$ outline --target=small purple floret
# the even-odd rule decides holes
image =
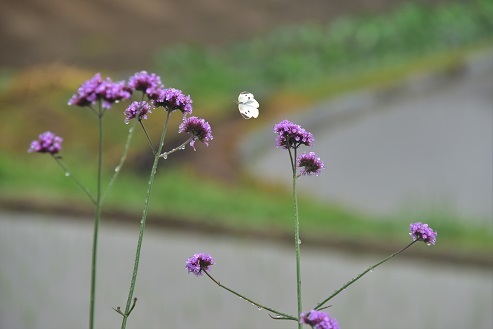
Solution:
[[[190,142],[190,146],[195,149],[194,144],[195,140],[199,140],[208,146],[208,142],[213,139],[210,124],[203,119],[194,116],[187,118],[185,117],[179,127],[179,133],[185,132],[194,136]]]
[[[174,88],[162,89],[159,96],[155,99],[154,104],[157,107],[162,106],[167,110],[171,112],[175,110],[180,110],[184,114],[188,115],[192,113],[192,101],[190,95],[185,96],[182,91]]]
[[[87,106],[95,103],[97,99],[97,95],[96,91],[100,84],[102,84],[103,80],[100,73],[96,73],[93,77],[83,83],[79,88],[76,94],[75,93],[69,101],[67,105]]]
[[[434,245],[436,242],[437,232],[433,231],[428,225],[429,224],[424,224],[420,222],[415,222],[417,223],[411,223],[410,226],[410,234],[412,237],[414,241],[422,241],[429,245]]]
[[[128,123],[131,119],[136,118],[140,121],[143,119],[147,119],[147,113],[152,113],[150,105],[145,101],[139,102],[135,101],[127,107],[127,108],[124,112],[125,118],[124,123]]]
[[[283,120],[274,126],[274,132],[278,134],[276,141],[276,147],[280,147],[284,149],[288,149],[291,148],[295,149],[302,145],[310,146],[313,145],[314,139],[313,135],[309,132],[308,132],[300,126],[291,122],[287,120]]]
[[[197,276],[201,276],[203,271],[209,271],[210,267],[211,266],[215,264],[215,263],[211,255],[204,253],[198,253],[196,254],[195,254],[186,261],[186,268],[190,274],[191,273],[192,273]]]
[[[61,145],[64,140],[60,137],[49,131],[47,131],[39,135],[39,139],[32,142],[28,151],[30,153],[34,152],[45,153],[49,153],[53,155],[57,153],[62,149]]]
[[[301,312],[300,319],[301,323],[310,325],[313,329],[339,329],[339,325],[336,319],[331,317],[326,313],[320,311],[312,310],[306,314]]]
[[[321,170],[325,168],[324,164],[323,163],[319,157],[313,152],[308,152],[310,153],[304,153],[299,156],[297,160],[297,165],[299,168],[304,167],[304,168],[301,173],[301,175],[314,175],[318,176],[320,174]]]
[[[141,91],[145,93],[150,99],[156,99],[159,95],[161,91],[164,87],[159,76],[153,73],[149,74],[149,73],[145,71],[135,73],[132,77],[129,78],[128,86],[133,90]]]

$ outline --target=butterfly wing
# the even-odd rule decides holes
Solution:
[[[252,106],[247,103],[248,104],[244,104],[240,103],[238,106],[240,112],[243,117],[243,118],[248,119],[252,118],[257,118],[259,114],[259,111],[257,107]]]
[[[247,105],[258,108],[259,106],[259,105],[258,101],[253,98],[252,98],[246,102]]]
[[[245,103],[254,98],[253,94],[252,94],[248,92],[241,92],[238,97],[238,102],[241,103]]]

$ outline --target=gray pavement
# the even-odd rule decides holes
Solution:
[[[221,282],[258,301],[291,314],[296,311],[294,250],[268,242],[251,241],[229,237],[213,237],[181,232],[156,230],[148,226],[144,239],[140,269],[135,293],[138,303],[129,320],[127,328],[214,328],[218,329],[255,328],[296,328],[295,322],[271,320],[265,312],[215,286],[207,277],[196,277],[187,274],[184,266],[187,258],[197,252],[208,252],[215,257],[216,263],[211,272]],[[92,228],[91,220],[76,220],[45,215],[0,213],[0,329],[70,329],[88,328],[89,287]],[[397,258],[370,273],[331,301],[332,307],[328,309],[344,329],[417,329],[492,328],[493,290],[492,271],[413,261]],[[119,328],[122,319],[112,308],[125,303],[131,275],[140,219],[136,218],[135,225],[102,225],[100,232],[100,251],[96,301],[96,328]],[[303,304],[308,309],[380,258],[305,248],[302,243],[302,262]],[[411,248],[433,248],[420,243]]]

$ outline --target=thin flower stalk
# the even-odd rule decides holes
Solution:
[[[114,183],[119,174],[124,163],[129,149],[130,143],[132,139],[135,128],[136,123],[134,122],[130,128],[129,131],[122,155],[118,164],[115,168],[114,173],[108,184],[108,185],[105,191],[102,196],[101,201],[103,202],[108,192]]]
[[[254,301],[225,286],[221,284],[221,283],[211,276],[207,270],[203,269],[202,272],[203,272],[215,283],[220,287],[248,302],[252,304],[261,310],[262,309],[269,311],[279,316],[279,318],[280,319],[286,319],[296,321],[298,321],[298,318],[293,316],[276,310],[265,306]],[[274,319],[278,318],[278,317],[273,317]]]
[[[292,185],[293,195],[294,217],[295,243],[296,267],[296,276],[297,298],[297,314],[302,314],[302,298],[301,285],[300,252],[300,242],[299,221],[298,208],[296,186],[297,176],[296,171],[296,167],[297,149],[295,148],[293,149],[293,153],[291,153],[291,149],[288,148],[292,169]],[[302,325],[298,320],[298,328],[302,328]]]
[[[413,241],[407,245],[402,249],[392,254],[376,264],[371,266],[354,278],[345,284],[326,299],[321,302],[314,307],[315,310],[319,310],[323,309],[325,304],[341,292],[354,283],[366,274],[387,261],[401,253],[407,249],[419,240],[414,240],[416,241]]]
[[[91,276],[90,309],[90,329],[94,328],[95,299],[96,285],[97,259],[99,225],[101,216],[101,196],[102,198],[101,191],[102,165],[102,156],[103,134],[103,117],[104,111],[102,111],[101,103],[99,103],[98,126],[99,143],[98,144],[98,156],[97,179],[96,210],[95,208],[95,219],[93,235],[92,261],[91,264]]]
[[[70,171],[65,165],[59,156],[53,155],[52,156],[56,162],[61,166],[65,173],[65,175],[69,177],[74,180],[75,183],[81,188],[91,201],[95,206],[97,202],[86,187],[80,182],[78,178],[74,175]]]
[[[154,162],[151,170],[146,198],[142,215],[137,247],[134,265],[130,287],[126,307],[123,316],[121,328],[123,329],[126,328],[127,319],[130,314],[132,308],[132,304],[133,294],[136,282],[140,258],[141,249],[147,215],[147,212],[151,194],[154,177],[156,173],[161,151],[163,147],[170,116],[170,110],[167,113],[166,119],[160,141],[157,152],[154,155]]]
[[[160,151],[156,151],[151,140],[149,135],[148,134],[142,121],[140,119],[139,122],[143,130],[148,142],[152,152],[155,156],[160,153]]]
[[[167,152],[164,152],[159,156],[165,159],[167,159],[168,155],[169,155],[177,151],[185,149],[187,143],[189,143],[194,137],[195,136],[190,136],[188,139],[177,147]]]

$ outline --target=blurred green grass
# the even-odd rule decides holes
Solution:
[[[164,220],[167,216],[205,223],[210,226],[223,225],[239,229],[290,232],[292,228],[293,209],[291,193],[283,188],[252,181],[237,185],[230,185],[202,177],[180,167],[159,168],[153,191],[149,212]],[[333,203],[316,201],[305,195],[299,195],[299,211],[303,236],[320,237],[336,236],[345,239],[379,241],[391,244],[408,242],[408,226],[410,222],[418,221],[427,222],[438,232],[440,249],[459,249],[464,252],[493,250],[492,233],[479,226],[468,225],[466,221],[441,213],[424,214],[419,218],[394,217],[390,218],[379,218],[352,210],[345,209]],[[26,200],[39,200],[51,203],[63,203],[93,207],[85,196],[70,178],[65,176],[60,167],[46,155],[33,154],[29,161],[23,161],[4,155],[0,156],[0,194],[5,198],[22,198]],[[130,172],[124,167],[120,177],[109,193],[105,207],[135,214],[141,211],[147,186],[147,177]],[[76,165],[74,171],[79,179],[94,190],[94,169],[85,163]],[[112,171],[106,171],[105,178],[107,182]]]
[[[388,15],[344,18],[325,26],[284,27],[264,36],[219,48],[186,45],[166,50],[156,55],[156,72],[162,76],[166,85],[180,88],[191,94],[200,116],[222,118],[227,117],[238,91],[249,90],[265,100],[265,106],[276,107],[276,95],[289,95],[292,106],[324,98],[353,89],[392,83],[413,72],[454,67],[473,49],[492,44],[493,26],[493,1],[478,0],[433,8],[409,3]],[[97,140],[96,128],[90,112],[77,108],[68,108],[65,103],[80,84],[94,73],[55,65],[21,72],[3,72],[0,76],[0,110],[5,119],[0,122],[2,138],[0,142],[0,193],[3,198],[16,197],[84,204],[84,196],[48,156],[25,154],[29,144],[41,131],[52,130],[66,139],[63,154],[71,169],[90,187],[95,185],[94,178],[95,161],[87,161],[94,158]],[[248,178],[233,186],[190,173],[190,167],[167,165],[159,169],[151,203],[151,212],[244,228],[292,231],[292,204],[290,191]],[[334,235],[357,239],[403,242],[408,240],[407,228],[410,221],[429,222],[439,233],[440,248],[471,250],[493,250],[492,232],[444,213],[429,213],[420,218],[377,218],[332,204],[316,202],[308,196],[299,196],[302,232],[315,235]],[[107,206],[133,212],[142,209],[148,174],[140,175],[136,169],[146,150],[136,149],[129,156],[127,165],[108,197]],[[123,114],[112,109],[105,118],[106,177],[110,174],[119,156],[129,126],[122,125]],[[151,134],[159,132],[162,120],[158,118],[146,122]],[[142,134],[136,134],[132,145],[145,145]]]

